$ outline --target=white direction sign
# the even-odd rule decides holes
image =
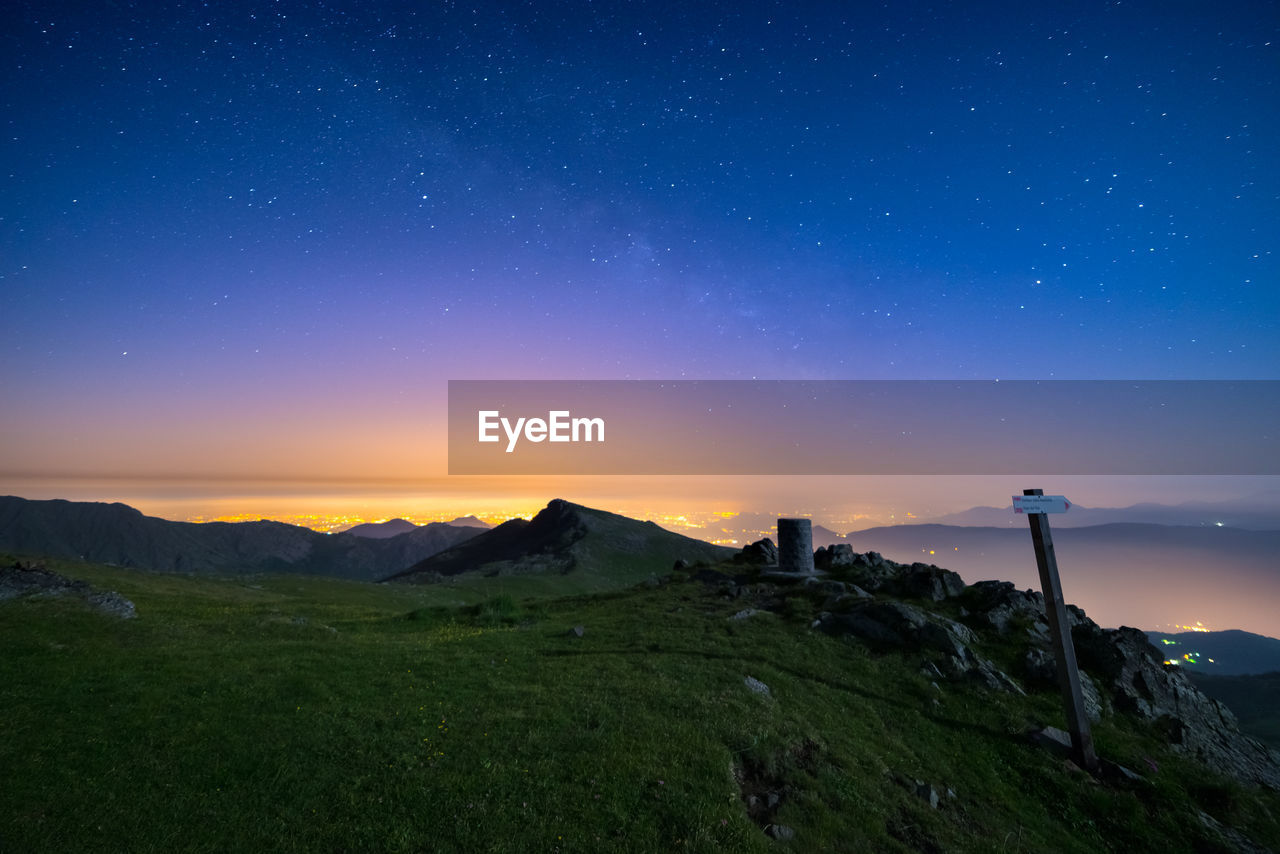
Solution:
[[[1012,497],[1014,512],[1018,514],[1029,514],[1066,513],[1071,505],[1064,495],[1040,495],[1036,496],[1018,495]]]

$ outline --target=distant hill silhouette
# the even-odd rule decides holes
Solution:
[[[445,524],[454,525],[452,526],[470,527],[486,529],[490,529],[495,526],[472,515],[455,518]]]
[[[383,539],[415,530],[420,526],[401,518],[397,518],[380,523],[364,523],[355,525],[343,532],[355,536],[377,539]]]
[[[0,498],[0,550],[21,554],[80,559],[156,571],[181,572],[268,572],[325,575],[360,580],[378,580],[482,532],[478,529],[435,523],[380,540],[344,533],[328,535],[306,528],[273,521],[189,523],[149,517],[128,505],[58,500],[34,501],[6,495]]]
[[[363,523],[354,526],[343,532],[357,536],[378,539],[383,539],[416,530],[424,526],[420,526],[401,518],[396,518],[380,523]],[[447,522],[430,524],[442,524],[454,527],[474,528],[484,530],[491,529],[492,525],[474,516],[470,515],[456,518]]]
[[[1053,526],[1062,528],[1092,526],[1116,523],[1129,523],[1200,527],[1231,527],[1249,530],[1280,530],[1280,497],[1273,492],[1266,492],[1254,498],[1212,502],[1202,501],[1169,505],[1147,502],[1120,508],[1091,508],[1073,504],[1069,512],[1054,519]],[[1014,514],[1011,504],[1000,507],[980,506],[926,520],[929,524],[1026,528],[1025,517]]]
[[[1178,659],[1187,671],[1226,676],[1280,672],[1280,639],[1238,630],[1167,633],[1155,631],[1146,632],[1152,643],[1165,654],[1166,659]],[[1195,660],[1191,661],[1184,658],[1184,654],[1191,654]],[[1174,641],[1170,645],[1163,641]]]
[[[669,572],[676,559],[717,561],[730,557],[734,550],[668,532],[657,525],[555,499],[531,520],[514,519],[423,561],[387,580],[411,583],[430,583],[443,577],[473,572],[485,575],[507,575],[537,573],[575,573],[641,580],[651,574]]]

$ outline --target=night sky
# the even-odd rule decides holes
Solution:
[[[447,379],[1275,378],[1280,360],[1280,84],[1280,14],[1275,3],[866,4],[862,3],[91,3],[10,4],[0,39],[4,125],[0,239],[0,477],[359,478],[385,482],[443,477]],[[1012,488],[961,505],[1006,501]]]

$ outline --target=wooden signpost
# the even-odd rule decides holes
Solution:
[[[1072,743],[1073,760],[1090,772],[1098,771],[1099,762],[1095,753],[1088,718],[1085,711],[1080,679],[1047,514],[1066,512],[1070,505],[1064,496],[1044,496],[1041,489],[1026,489],[1022,496],[1013,496],[1014,511],[1028,516],[1045,603],[1046,615],[1049,625],[1059,684],[1063,699]]]

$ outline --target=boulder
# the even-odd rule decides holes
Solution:
[[[879,590],[899,575],[903,569],[902,565],[885,559],[878,552],[868,552],[864,554],[853,553],[850,548],[851,563],[847,565],[848,577],[862,587],[873,592]]]
[[[750,544],[734,555],[733,561],[739,564],[774,565],[778,564],[778,553],[777,546],[768,537]]]
[[[908,597],[936,601],[958,596],[965,590],[965,584],[957,573],[930,564],[914,563],[904,569],[895,577],[889,580],[885,587],[895,594]]]
[[[882,646],[908,647],[917,645],[917,633],[928,622],[922,610],[904,603],[888,601],[883,602],[871,601],[857,606],[844,614],[833,614],[831,619],[823,621],[823,630],[832,633],[852,635]]]
[[[1009,635],[1016,623],[1023,622],[1035,625],[1036,621],[1044,622],[1044,602],[1042,593],[1033,590],[1019,591],[1012,582],[1000,581],[980,581],[965,589],[964,600],[976,618],[1002,635]],[[1033,629],[1032,637],[1041,637],[1041,632]],[[1043,636],[1047,638],[1047,623],[1044,623]]]
[[[828,547],[821,547],[814,553],[814,564],[816,569],[827,570],[855,566],[855,554],[849,544],[835,544]]]

